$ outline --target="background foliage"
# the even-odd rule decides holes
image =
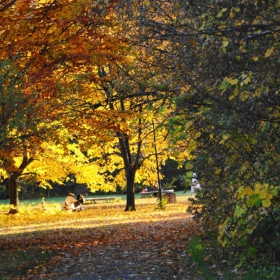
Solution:
[[[191,202],[190,210],[203,224],[208,238],[215,238],[225,253],[228,249],[234,253],[236,264],[248,263],[267,266],[273,271],[279,269],[280,250],[279,231],[279,162],[280,156],[279,123],[280,117],[279,78],[279,0],[229,1],[180,1],[135,0],[125,1],[66,1],[59,3],[48,1],[18,1],[14,4],[1,2],[1,31],[0,95],[1,106],[0,141],[1,175],[10,179],[10,189],[16,199],[17,179],[34,174],[42,186],[48,186],[49,179],[61,184],[72,173],[77,183],[86,183],[93,192],[102,188],[106,191],[114,191],[118,185],[127,189],[127,209],[136,210],[134,200],[135,184],[157,184],[155,145],[162,167],[169,159],[176,160],[179,168],[184,167],[187,179],[190,172],[197,172],[202,189]],[[14,198],[11,204],[18,204]]]

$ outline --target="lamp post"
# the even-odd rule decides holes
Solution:
[[[159,193],[157,194],[159,194],[160,206],[162,203],[162,194],[160,178],[159,171],[159,167],[158,158],[156,142],[156,135],[154,125],[154,120],[152,120],[153,129],[154,139],[154,145],[156,161],[157,174],[158,184]]]

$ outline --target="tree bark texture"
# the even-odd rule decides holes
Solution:
[[[127,176],[127,198],[125,211],[135,211],[136,209],[135,204],[134,187],[134,183],[135,173],[136,171],[132,168],[133,169],[129,169]]]
[[[170,203],[171,205],[171,203],[175,204],[177,202],[176,198],[176,194],[172,193],[168,194],[166,194],[163,196],[167,199],[168,203]]]
[[[21,164],[17,171],[11,172],[10,178],[9,181],[9,189],[10,201],[10,205],[14,205],[15,208],[17,208],[19,204],[18,197],[18,180],[24,171],[27,166],[35,159],[31,158],[28,158],[26,154],[26,148],[25,150],[25,154],[23,157],[22,163]]]
[[[10,201],[10,205],[13,205],[14,207],[18,207],[18,179],[20,175],[18,172],[12,173],[9,180],[9,191]]]

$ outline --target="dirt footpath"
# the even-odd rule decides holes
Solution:
[[[27,274],[18,278],[6,278],[9,279],[78,279],[83,280],[87,279],[98,280],[126,280],[133,279],[138,280],[147,279],[159,280],[182,279],[197,279],[194,273],[191,272],[192,263],[187,256],[187,244],[189,239],[199,231],[194,223],[188,215],[184,214],[179,214],[171,219],[164,219],[160,221],[140,222],[118,223],[102,227],[93,225],[85,228],[69,229],[63,229],[33,233],[18,239],[16,246],[28,248],[35,247],[51,251],[53,255],[48,261],[28,270]],[[9,242],[5,242],[1,247],[7,249]]]

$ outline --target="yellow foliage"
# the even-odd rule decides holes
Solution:
[[[185,169],[187,170],[191,170],[193,168],[193,164],[192,164],[189,162],[185,164]]]
[[[271,200],[274,196],[278,194],[278,188],[273,187],[266,183],[263,184],[259,182],[256,182],[254,186],[254,190],[248,187],[241,187],[237,190],[236,195],[237,199],[240,200],[245,200],[248,206],[248,207],[259,206],[260,200],[261,202],[263,207],[270,207],[271,205]]]
[[[270,199],[266,199],[262,201],[262,206],[268,208],[271,206],[271,200]]]
[[[149,8],[150,6],[150,1],[148,0],[144,0],[144,4],[146,8]]]
[[[123,170],[117,174],[114,179],[116,184],[120,186],[124,189],[126,186],[126,182],[125,171]]]
[[[221,172],[222,171],[221,168],[215,168],[215,175],[219,175]]]
[[[228,78],[224,79],[230,84],[233,85],[237,85],[238,83],[238,79]]]
[[[264,57],[266,58],[272,55],[274,51],[274,46],[270,47],[272,48],[267,49],[265,54]]]

